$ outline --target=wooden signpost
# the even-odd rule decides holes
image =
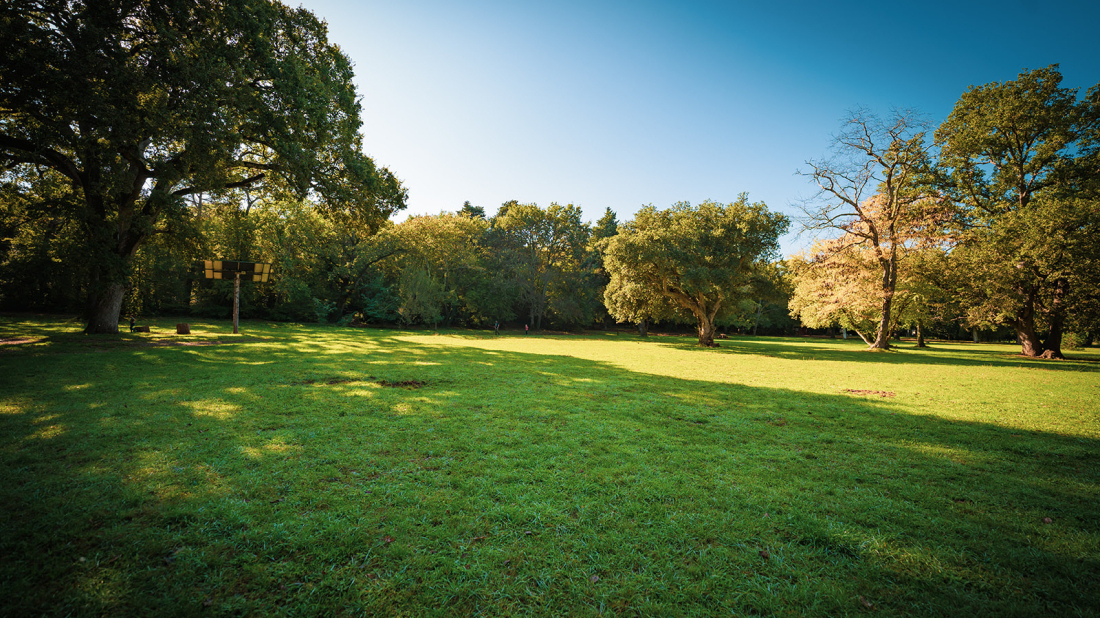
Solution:
[[[204,267],[205,276],[209,279],[234,279],[233,332],[238,335],[239,307],[239,294],[241,279],[263,283],[269,280],[272,264],[264,263],[218,260],[204,260]]]

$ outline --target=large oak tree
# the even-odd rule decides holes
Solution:
[[[32,193],[27,177],[60,177],[67,184],[77,205],[69,215],[83,227],[90,270],[86,333],[116,333],[129,263],[142,244],[155,234],[172,233],[189,220],[184,196],[243,188],[308,197],[326,213],[369,230],[404,205],[405,192],[397,178],[362,153],[360,105],[352,83],[352,64],[328,39],[326,25],[309,12],[266,0],[131,0],[9,0],[0,6],[0,169],[11,184],[13,171],[32,169],[15,189]]]
[[[610,281],[605,292],[605,301],[611,315],[619,320],[636,320],[652,318],[692,317],[697,321],[700,346],[714,346],[715,323],[737,308],[738,301],[753,296],[752,287],[763,264],[778,253],[778,239],[788,228],[788,220],[783,214],[770,212],[763,202],[750,203],[746,194],[741,194],[736,202],[725,205],[708,201],[694,207],[683,201],[664,211],[651,206],[642,208],[632,221],[619,226],[618,233],[608,241],[604,259]]]
[[[974,87],[965,92],[934,136],[940,148],[940,186],[960,208],[961,244],[953,257],[969,273],[958,289],[972,323],[1002,324],[1014,327],[1024,355],[1060,358],[1063,327],[1078,308],[1091,304],[1100,285],[1100,274],[1090,267],[1100,259],[1100,214],[1097,185],[1100,174],[1100,85],[1095,86],[1079,101],[1077,89],[1061,87],[1062,76],[1056,66],[1021,73],[1017,79]]]

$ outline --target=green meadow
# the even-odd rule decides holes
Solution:
[[[224,322],[192,323],[192,335],[177,336],[170,320],[152,321],[152,333],[85,336],[76,321],[8,315],[0,323],[0,615],[11,616],[396,616],[509,615],[737,616],[1097,616],[1100,607],[1100,352],[1071,350],[1062,362],[1023,359],[1014,345],[936,343],[924,350],[903,341],[895,352],[871,354],[859,340],[734,337],[714,349],[698,348],[694,338],[591,332],[584,335],[382,330],[244,322],[239,336]]]

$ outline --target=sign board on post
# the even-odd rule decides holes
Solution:
[[[233,333],[238,334],[239,300],[240,280],[264,283],[269,280],[272,264],[251,262],[220,260],[205,260],[203,264],[206,278],[213,279],[234,279]]]

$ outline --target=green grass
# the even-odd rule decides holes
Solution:
[[[239,337],[224,322],[192,323],[193,335],[177,337],[170,321],[153,322],[153,334],[83,336],[76,322],[0,316],[0,615],[653,615],[895,615],[1096,616],[1100,610],[1100,353],[1073,351],[1065,362],[1023,360],[1012,346],[949,344],[868,355],[859,341],[733,338],[716,350],[699,349],[690,338],[594,333],[584,336],[376,330],[244,322]]]

